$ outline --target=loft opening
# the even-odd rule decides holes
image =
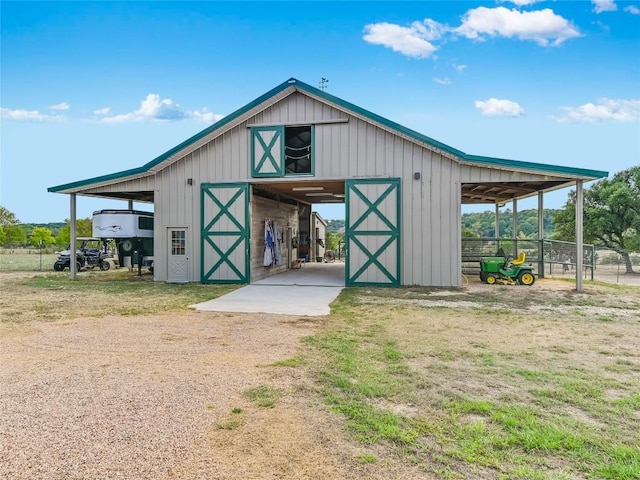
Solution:
[[[284,155],[285,165],[285,175],[308,174],[312,174],[312,129],[310,125],[308,126],[289,126],[285,127],[285,151]]]

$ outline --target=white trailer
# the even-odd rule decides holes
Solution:
[[[117,239],[126,238],[153,238],[153,213],[135,210],[101,210],[93,213],[93,236],[100,238],[113,238]]]

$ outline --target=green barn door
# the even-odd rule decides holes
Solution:
[[[284,174],[284,164],[283,160],[284,148],[284,126],[274,126],[272,127],[255,127],[251,129],[251,168],[253,177],[282,177]]]
[[[400,286],[400,222],[401,212],[400,179],[362,179],[362,180],[346,180],[346,242],[347,254],[345,274],[345,286]]]
[[[201,242],[201,283],[248,283],[250,278],[249,248],[250,244],[249,237],[250,222],[249,217],[249,185],[245,183],[236,184],[202,184],[201,193],[201,223],[202,227]]]

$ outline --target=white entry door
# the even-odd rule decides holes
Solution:
[[[189,280],[189,274],[188,263],[189,257],[187,237],[188,229],[181,226],[181,228],[168,228],[168,272],[167,281],[170,283],[187,283]]]

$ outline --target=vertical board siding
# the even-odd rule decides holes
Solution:
[[[401,179],[402,210],[401,219],[402,285],[459,286],[460,256],[459,248],[460,218],[460,185],[463,180],[476,181],[476,177],[489,174],[487,169],[459,165],[441,155],[337,109],[301,94],[296,93],[269,107],[159,172],[155,179],[155,236],[156,256],[166,257],[166,229],[170,226],[190,226],[191,238],[190,274],[192,281],[199,281],[200,270],[199,235],[201,231],[199,190],[201,183],[252,182],[250,151],[251,142],[249,125],[274,125],[348,118],[346,123],[317,124],[315,128],[315,179],[375,178],[396,177]],[[252,273],[263,268],[253,267],[261,254],[254,240],[263,236],[263,228],[252,224],[253,237],[251,251]],[[156,263],[155,279],[166,280],[166,266],[162,260]],[[496,172],[501,179],[512,172]],[[421,172],[420,180],[413,180],[414,172]],[[193,186],[187,186],[186,178],[193,178]]]
[[[287,269],[287,255],[289,247],[285,240],[281,244],[283,263],[280,267],[274,265],[267,267],[264,266],[264,258],[265,240],[264,231],[266,219],[270,219],[277,223],[282,234],[282,239],[286,240],[287,225],[292,226],[297,232],[298,228],[298,211],[296,206],[253,195],[250,205],[251,215],[251,251],[250,255],[251,273],[251,282],[255,282],[262,279],[276,274],[281,273]]]

